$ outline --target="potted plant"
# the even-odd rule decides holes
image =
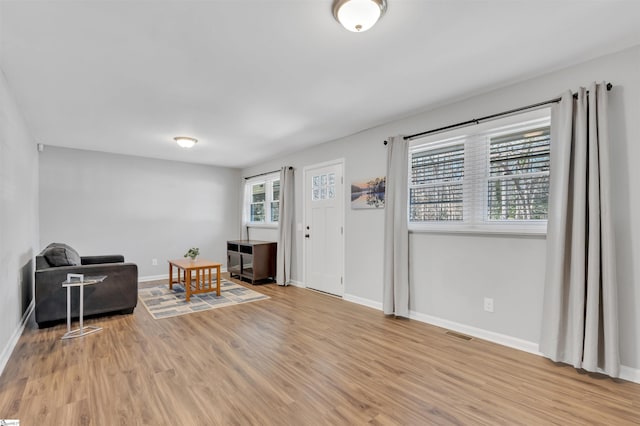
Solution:
[[[199,254],[199,248],[195,247],[191,247],[184,255],[185,258],[189,257],[192,260],[190,261],[195,261],[197,258]]]

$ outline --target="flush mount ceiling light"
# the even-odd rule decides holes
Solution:
[[[197,139],[189,137],[179,136],[178,137],[174,137],[174,139],[180,147],[186,148],[190,148],[194,146],[197,142]]]
[[[385,13],[387,6],[386,0],[334,0],[333,7],[333,14],[336,20],[348,30],[354,32],[363,32],[371,28],[382,16]]]

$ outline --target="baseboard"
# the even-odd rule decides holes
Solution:
[[[493,332],[462,324],[421,313],[410,310],[409,316],[410,318],[421,322],[440,327],[458,332],[520,350],[538,355],[541,355],[538,349],[538,344],[498,333]],[[348,301],[380,310],[382,310],[382,303],[352,295],[345,294],[343,299]]]
[[[410,311],[409,318],[425,323],[458,332],[520,350],[538,355],[542,355],[538,350],[538,344],[502,334],[485,330],[436,317],[414,311]],[[382,310],[382,303],[352,295],[345,294],[343,299],[348,301],[380,310]]]
[[[343,294],[343,300],[347,301],[372,308],[379,310],[382,310],[382,303],[378,302],[372,300],[359,297],[354,295],[348,294]]]
[[[138,281],[139,282],[146,282],[160,280],[167,280],[168,278],[168,274],[164,274],[160,275],[144,276],[139,276]]]
[[[624,366],[620,366],[620,373],[619,377],[622,379],[632,382],[639,383],[640,385],[640,369],[636,369],[631,367]]]
[[[139,283],[143,283],[149,281],[153,281],[164,280],[169,279],[169,274],[165,274],[161,275],[147,275],[143,277],[138,277],[138,281]]]
[[[306,285],[303,283],[299,281],[293,280],[289,280],[289,285],[296,286],[294,287],[306,288]]]
[[[410,318],[432,325],[455,331],[464,334],[523,351],[537,355],[542,355],[539,351],[538,344],[536,343],[517,338],[499,333],[490,331],[444,319],[428,315],[413,311],[410,311]]]
[[[530,353],[535,355],[544,356],[539,351],[539,347],[537,343],[532,342],[506,335],[466,325],[414,311],[410,311],[409,318],[422,322],[454,331],[515,349]],[[620,378],[631,382],[640,383],[640,369],[624,366],[620,366]],[[343,298],[344,300],[380,310],[382,310],[382,304],[374,301],[356,296],[345,294]]]
[[[412,311],[410,311],[410,318],[426,323],[468,335],[532,354],[540,356],[544,356],[539,350],[539,345],[536,343],[506,335],[481,329],[432,316]],[[636,369],[620,365],[620,371],[619,378],[632,382],[640,383],[640,369]]]
[[[27,322],[34,309],[35,305],[34,299],[32,300],[22,317],[19,325],[14,332],[0,355],[0,376],[1,376],[8,361],[17,343],[25,328]]]
[[[143,276],[139,276],[138,278],[138,282],[146,282],[160,280],[167,280],[168,278],[168,272],[167,274],[155,275]],[[226,273],[227,269],[221,267],[221,273]]]

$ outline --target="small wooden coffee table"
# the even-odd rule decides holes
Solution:
[[[169,288],[172,289],[173,285],[173,267],[177,267],[178,277],[177,283],[181,283],[181,271],[183,271],[184,277],[184,284],[186,295],[186,301],[189,302],[191,294],[207,293],[216,290],[217,296],[221,295],[220,284],[220,271],[221,263],[218,263],[205,260],[197,260],[193,261],[188,259],[179,259],[175,260],[169,260]],[[216,269],[216,286],[212,287],[212,269]],[[192,271],[195,271],[195,281],[192,289]],[[208,274],[208,280],[205,279]],[[204,271],[208,271],[207,275]]]

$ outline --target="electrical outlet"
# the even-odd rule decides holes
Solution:
[[[158,266],[158,260],[155,258],[153,258],[151,264],[152,262],[152,266]]]
[[[484,300],[484,311],[489,312],[494,312],[494,300],[491,298],[485,297]]]

